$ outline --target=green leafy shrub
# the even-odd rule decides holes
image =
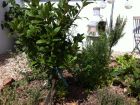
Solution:
[[[7,87],[3,90],[4,91],[0,93],[0,105],[11,105],[18,104],[15,100],[17,99],[17,95],[15,91],[15,90],[10,87]]]
[[[69,30],[70,28],[78,17],[78,15],[83,7],[84,7],[89,4],[86,1],[86,0],[82,2],[83,4],[81,8],[78,4],[75,6],[69,5],[67,0],[60,0],[57,7],[52,3],[50,1],[43,4],[39,5],[39,0],[35,0],[37,1],[26,2],[28,3],[28,7],[23,7],[23,8],[13,2],[11,2],[12,6],[9,11],[9,12],[6,13],[6,17],[5,19],[6,21],[5,26],[10,29],[13,34],[17,33],[16,38],[16,44],[17,48],[21,51],[24,51],[28,56],[30,60],[31,66],[36,69],[40,70],[42,71],[36,74],[38,74],[45,70],[44,72],[49,72],[45,74],[47,74],[51,71],[46,71],[51,68],[63,66],[64,62],[64,60],[67,56],[68,55],[73,55],[77,52],[78,46],[78,42],[81,42],[83,38],[83,34],[77,34],[77,36],[69,36]]]
[[[140,72],[139,59],[137,59],[131,55],[125,54],[125,55],[117,57],[116,59],[118,66],[115,68],[114,69],[113,73],[112,73],[115,78],[114,82],[115,81],[120,81],[126,88],[127,86],[128,94],[130,94],[134,96],[139,97],[140,93]]]
[[[66,82],[62,75],[63,70],[65,67],[64,62],[65,64],[65,60],[69,55],[74,56],[79,48],[78,43],[82,42],[83,36],[83,34],[78,34],[75,36],[70,34],[70,28],[74,25],[74,21],[79,18],[79,14],[82,9],[90,3],[85,0],[81,1],[82,5],[77,4],[74,6],[69,4],[69,0],[59,0],[59,1],[56,7],[53,3],[49,1],[45,3],[41,4],[39,4],[40,0],[25,0],[25,1],[27,5],[23,7],[21,7],[17,4],[16,4],[14,0],[9,0],[11,4],[10,10],[5,14],[5,22],[4,26],[10,29],[12,35],[14,34],[16,38],[16,46],[18,50],[26,53],[28,57],[33,71],[31,77],[32,78],[28,80],[35,79],[49,79],[52,90],[54,90],[59,79],[62,79],[66,85]]]
[[[108,30],[110,30],[105,32],[108,34],[108,35],[109,48],[110,48],[109,53],[111,56],[112,51],[112,47],[116,45],[120,39],[124,36],[125,33],[123,33],[124,28],[126,24],[126,19],[121,18],[120,15],[119,15],[116,20],[115,26],[113,27],[109,27]]]
[[[114,27],[110,27],[112,28],[108,30],[110,30],[109,35],[109,44],[110,48],[111,48],[118,43],[119,39],[124,36],[124,35],[123,31],[126,24],[126,19],[121,18],[120,15],[119,15],[116,20],[115,26]]]
[[[108,67],[110,60],[111,53],[111,49],[118,41],[124,34],[123,35],[123,30],[126,22],[127,21],[123,19],[119,16],[118,15],[115,26],[111,29],[109,33],[107,31],[105,28],[106,22],[103,21],[99,22],[98,26],[98,30],[100,35],[98,39],[97,40],[93,40],[93,42],[91,45],[87,45],[87,47],[83,49],[82,53],[78,54],[77,57],[74,58],[70,57],[69,60],[69,65],[72,65],[73,70],[79,81],[79,83],[83,84],[84,86],[92,89],[95,88],[101,87],[108,84],[109,82],[110,84],[112,80],[112,76],[110,74],[110,68]]]
[[[69,93],[67,88],[64,84],[62,80],[60,82],[59,80],[57,87],[56,85],[56,90],[55,97],[54,98],[55,102],[62,102],[66,99],[65,98],[68,94]]]
[[[134,100],[127,100],[127,98],[122,95],[116,93],[109,90],[110,89],[104,88],[97,91],[97,93],[98,105],[137,105],[137,103],[135,102],[131,102]]]
[[[77,72],[78,78],[80,81],[80,83],[84,85],[84,86],[93,89],[91,88],[96,88],[101,87],[108,84],[110,76],[109,72],[110,72],[108,68],[109,58],[109,50],[107,38],[105,34],[103,35],[101,35],[98,40],[94,41],[93,44],[88,46],[84,49],[83,50],[81,55],[79,55],[79,63],[78,61],[79,72]]]
[[[38,86],[35,86],[31,88],[29,88],[29,85],[26,80],[22,80],[12,83],[12,85],[5,87],[0,93],[0,105],[38,105],[40,101],[40,99],[43,95],[41,89],[40,91],[41,86],[37,87]]]

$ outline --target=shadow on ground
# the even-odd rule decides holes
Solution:
[[[3,54],[0,54],[0,66],[4,65],[6,63],[7,59],[11,57],[11,54],[7,53]]]

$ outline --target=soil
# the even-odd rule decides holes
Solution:
[[[26,55],[24,53],[22,54],[15,55],[7,53],[8,54],[4,54],[0,55],[0,88],[3,87],[4,83],[5,85],[4,81],[10,78],[13,78],[15,80],[20,80],[20,79],[24,77],[21,75],[21,72],[24,72],[31,71],[27,64],[28,64],[28,62],[26,58]]]
[[[21,54],[14,56],[10,54],[2,54],[4,55],[0,55],[0,87],[4,85],[4,80],[5,80],[10,77],[17,81],[18,80],[20,80],[24,77],[20,74],[22,70],[22,72],[26,72],[31,71],[28,66],[28,62],[25,54]],[[86,92],[84,88],[81,86],[77,85],[77,84],[73,78],[73,76],[69,73],[66,71],[64,72],[65,78],[66,78],[69,85],[68,91],[69,93],[65,98],[65,99],[60,100],[56,100],[55,105],[98,105],[97,91]],[[107,88],[114,93],[122,95],[128,99],[129,101],[129,97],[127,97],[124,95],[126,90],[125,89],[118,86],[111,86]],[[31,83],[26,86],[26,88],[31,89],[35,86],[39,87],[43,86],[46,82],[47,81],[41,81],[35,80],[37,81],[32,81]],[[21,87],[23,88],[19,88],[16,90],[20,93],[23,93],[22,97],[24,100],[25,99],[27,98],[23,98],[24,94],[24,90],[25,88]],[[45,90],[44,90],[43,89],[44,96],[49,92]],[[116,66],[113,62],[111,66]],[[118,54],[113,55],[116,57],[117,55]],[[40,105],[43,105],[43,103],[41,104],[40,102]],[[140,56],[138,55],[137,55],[138,57]],[[119,53],[118,55],[120,55]]]

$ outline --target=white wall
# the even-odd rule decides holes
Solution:
[[[125,33],[124,37],[123,37],[113,49],[114,51],[127,52],[131,52],[133,50],[134,46],[133,29],[133,16],[140,16],[140,11],[139,13],[140,7],[140,0],[129,0],[132,4],[133,5],[132,9],[127,10],[127,9],[124,8],[125,2],[127,0],[116,0],[114,10],[114,20],[120,14],[122,17],[127,18],[127,23],[124,31]],[[82,10],[80,14],[81,17],[87,17],[89,20],[88,20],[84,18],[81,20],[76,20],[78,21],[74,22],[78,24],[78,26],[75,31],[76,32],[83,33],[87,34],[87,24],[88,24],[90,20],[95,20],[97,19],[98,21],[98,18],[93,17],[93,8],[95,4],[95,3],[89,5]],[[10,43],[6,36],[9,33],[5,30],[2,30],[0,26],[0,53],[5,50],[8,49]],[[102,14],[105,21],[106,19],[109,23],[110,14],[111,10],[111,4],[107,4],[107,6],[106,8],[101,10],[101,16]],[[4,16],[4,12],[7,11],[0,6],[0,24],[2,19],[3,21]],[[2,0],[0,0],[0,5],[2,4]],[[70,2],[71,4],[75,4],[75,2]],[[19,4],[20,2],[20,0],[16,0],[18,1]]]
[[[129,52],[131,52],[133,50],[134,46],[134,41],[133,26],[133,16],[140,16],[140,12],[139,11],[140,7],[139,3],[140,5],[140,0],[129,0],[133,7],[130,9],[125,9],[124,6],[126,1],[124,0],[116,0],[114,10],[114,21],[116,17],[117,18],[118,15],[120,14],[122,17],[127,18],[127,22],[124,30],[125,35],[124,36],[113,49],[115,50],[113,51]],[[102,12],[104,16],[105,17],[109,18],[110,17],[106,15],[108,15],[108,10],[111,8],[109,4],[108,4],[106,9],[104,10],[102,10]]]
[[[13,46],[12,41],[9,37],[9,33],[7,29],[3,28],[5,29],[2,29],[1,24],[2,22],[3,24],[5,12],[9,10],[8,6],[4,8],[2,6],[2,2],[5,0],[0,0],[0,54],[4,53],[10,50]],[[21,4],[22,6],[22,4],[21,0],[16,0],[16,3]]]
[[[133,50],[134,46],[134,42],[133,27],[133,16],[140,16],[140,11],[139,13],[140,7],[140,0],[129,0],[133,7],[130,9],[125,9],[124,4],[125,6],[126,0],[115,0],[114,15],[114,21],[120,13],[121,17],[127,18],[127,22],[124,30],[125,35],[124,36],[113,49],[114,51],[125,52],[131,52]],[[81,33],[85,33],[86,35],[87,31],[87,25],[90,20],[94,20],[95,18],[91,15],[93,15],[93,11],[92,10],[94,6],[94,4],[91,4],[89,5],[85,8],[84,9],[81,13],[80,16],[84,17],[88,17],[89,19],[89,21],[85,19],[81,20],[79,20],[75,23],[78,23],[78,26],[77,31]],[[110,18],[111,8],[111,4],[107,4],[107,7],[105,9],[101,9],[101,15],[103,15],[103,19],[108,21],[106,22],[109,22]]]
[[[2,0],[0,0],[0,54],[8,50],[10,46],[10,42],[8,36],[8,31],[6,29],[2,30],[1,25],[1,24],[4,19],[4,15],[6,10],[7,12],[7,8],[3,8],[2,5]]]

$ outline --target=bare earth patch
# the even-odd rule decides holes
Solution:
[[[22,78],[22,75],[20,73],[21,71],[24,72],[31,70],[29,69],[27,59],[25,54],[23,53],[24,54],[20,54],[15,56],[10,54],[6,54],[0,55],[0,88],[3,87],[4,83],[5,85],[4,81],[6,81],[11,78],[15,80],[18,80]]]

